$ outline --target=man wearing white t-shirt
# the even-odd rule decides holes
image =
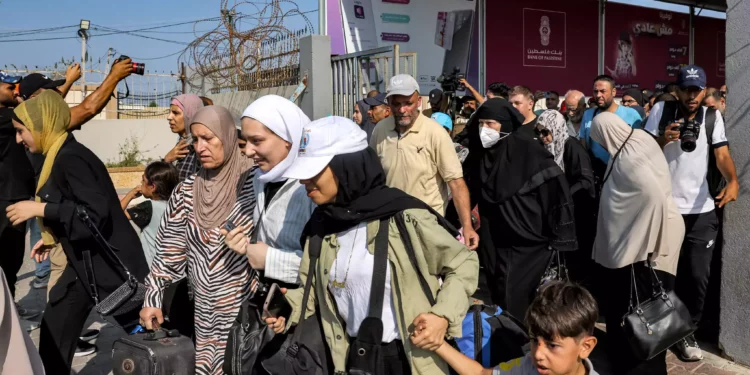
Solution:
[[[686,231],[680,255],[674,290],[688,308],[695,323],[700,321],[704,306],[712,256],[718,231],[718,220],[714,207],[722,207],[737,198],[739,186],[734,163],[730,155],[722,116],[714,110],[700,105],[705,97],[706,77],[702,68],[692,65],[681,68],[678,80],[679,88],[677,105],[670,105],[665,102],[657,103],[652,110],[645,129],[657,138],[658,142],[663,148],[671,172],[673,196],[684,219]],[[701,351],[692,335],[673,347],[676,355],[684,361],[697,361],[703,358]],[[726,181],[726,186],[713,196],[707,178],[709,170],[718,170]],[[694,143],[694,150],[690,151],[690,146],[679,129],[692,120],[700,129]],[[710,151],[715,158],[715,165],[709,165]],[[706,124],[706,119],[714,119],[712,124]],[[708,134],[707,128],[713,130]]]

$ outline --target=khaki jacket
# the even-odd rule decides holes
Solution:
[[[449,234],[429,211],[421,209],[404,210],[406,226],[415,251],[419,269],[429,284],[437,303],[431,306],[420,285],[416,271],[412,265],[401,239],[394,218],[390,219],[388,256],[391,272],[392,297],[398,329],[407,355],[410,360],[413,375],[449,374],[449,366],[434,353],[413,347],[409,338],[413,321],[420,313],[429,312],[447,319],[449,323],[447,334],[451,337],[461,336],[461,324],[469,306],[469,298],[477,288],[479,267],[477,255]],[[316,299],[320,310],[324,335],[331,352],[336,373],[344,373],[349,344],[343,320],[338,314],[334,300],[328,289],[329,273],[336,256],[337,236],[333,234],[323,238],[320,258],[316,266],[314,284],[307,307],[306,318],[314,313]],[[301,307],[303,288],[288,291],[286,297],[293,309],[287,328],[298,321]],[[368,250],[374,254],[375,239],[379,226],[379,220],[367,223]],[[308,276],[309,256],[305,250],[300,268],[300,279],[303,286]],[[444,277],[442,287],[438,279],[438,274]]]

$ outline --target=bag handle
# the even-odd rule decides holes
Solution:
[[[421,287],[429,302],[433,307],[436,303],[436,299],[431,290],[429,284],[419,269],[415,251],[413,246],[405,224],[404,214],[401,212],[394,215],[395,220],[400,236],[409,258],[410,262],[415,270]]]
[[[654,295],[660,295],[667,300],[667,294],[664,288],[662,283],[654,269],[650,259],[647,259],[645,262],[650,271],[652,278],[652,288],[654,288]],[[640,307],[640,303],[636,284],[636,280],[634,268],[634,264],[631,264],[631,279],[630,302],[630,308],[631,312]],[[633,301],[634,292],[635,292],[636,306],[633,305]]]
[[[389,222],[388,218],[380,219],[380,223],[375,242],[374,267],[373,266],[372,285],[369,303],[369,310],[368,317],[382,319],[386,277],[388,262],[388,244]]]

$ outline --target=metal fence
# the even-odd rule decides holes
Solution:
[[[232,51],[215,54],[211,51],[193,51],[195,56],[191,55],[187,59],[190,72],[188,82],[194,90],[201,88],[207,83],[209,87],[207,91],[213,94],[240,91],[256,90],[266,88],[294,85],[299,84],[300,75],[299,68],[299,39],[312,32],[312,28],[305,28],[277,36],[271,36],[261,41],[247,40],[238,40],[239,46],[233,47]]]
[[[116,99],[115,104],[111,103],[95,118],[100,119],[166,118],[169,113],[169,105],[171,98],[182,93],[181,74],[169,73],[156,73],[148,72],[141,76],[133,74],[118,84],[116,91]],[[109,72],[109,62],[105,63],[90,64],[85,71],[85,85],[82,79],[74,84],[65,99],[68,104],[72,106],[80,104],[89,94],[99,87]],[[7,65],[2,70],[11,75],[24,76],[33,73],[43,74],[54,80],[65,79],[67,64],[57,64],[51,67],[18,68],[12,64],[9,69]]]
[[[417,53],[400,53],[398,45],[394,45],[360,52],[332,57],[331,60],[333,87],[333,115],[345,117],[350,117],[358,101],[369,91],[376,90],[383,92],[387,91],[390,78],[398,74],[407,74],[417,77]]]

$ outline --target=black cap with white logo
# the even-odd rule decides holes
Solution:
[[[701,89],[701,90],[706,88],[706,75],[704,69],[696,65],[688,65],[681,68],[677,82],[680,88],[684,90],[693,87],[697,87]]]

